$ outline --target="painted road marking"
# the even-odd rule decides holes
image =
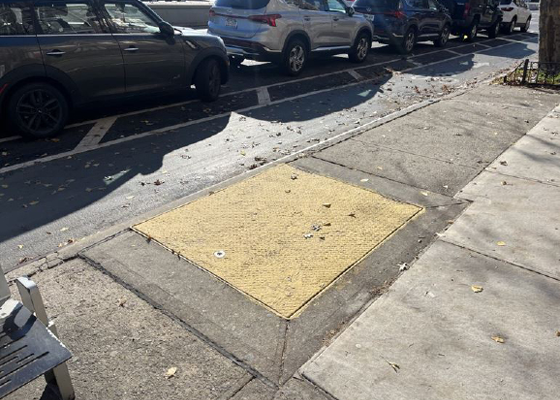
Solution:
[[[256,89],[257,93],[258,101],[259,105],[269,105],[271,102],[271,100],[267,87],[260,87]]]
[[[352,76],[352,77],[358,81],[360,81],[364,79],[364,76],[363,76],[357,72],[358,71],[351,69],[353,70],[349,70],[346,72]]]
[[[94,147],[81,150],[74,149],[70,151],[22,163],[0,168],[0,174],[17,170],[38,164],[40,164],[64,158],[88,151],[108,147],[114,145],[163,133],[201,123],[210,121],[221,118],[228,117],[234,112],[239,113],[251,111],[263,107],[262,105],[255,105],[229,112],[219,114],[187,122],[161,128],[99,144]],[[361,85],[364,81],[348,84],[324,89],[278,100],[270,102],[270,105],[275,105],[335,90]],[[409,72],[421,68],[425,68],[455,60],[468,56],[470,54],[475,54],[488,50],[487,48],[467,54],[461,54],[457,56],[434,62],[401,70],[400,73]],[[508,42],[508,43],[490,48],[495,49],[513,45],[515,43]],[[365,123],[361,128],[370,125]],[[379,63],[380,66],[388,62]],[[366,80],[369,81],[375,80],[376,78]],[[374,66],[370,64],[368,67]],[[268,87],[276,85],[268,85]],[[255,90],[254,88],[249,90]]]
[[[19,139],[22,138],[19,136],[9,136],[11,137],[1,138],[0,139],[0,143],[7,142]]]
[[[114,116],[100,119],[90,130],[82,140],[75,148],[76,151],[84,151],[93,147],[97,146],[118,118],[117,116]]]

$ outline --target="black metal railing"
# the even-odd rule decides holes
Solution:
[[[504,83],[508,84],[519,85],[550,86],[560,87],[560,63],[543,63],[535,61],[531,61],[527,59],[512,71],[504,77]]]

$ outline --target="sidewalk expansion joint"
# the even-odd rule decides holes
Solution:
[[[492,174],[500,175],[506,177],[512,177],[517,179],[524,180],[530,182],[537,183],[556,188],[560,187],[560,182],[548,182],[533,178],[529,177],[520,176],[512,174],[507,173],[502,171],[492,170],[487,167],[483,170]]]
[[[240,367],[254,377],[258,379],[271,388],[277,389],[278,385],[267,378],[258,371],[243,361],[220,346],[198,330],[192,327],[180,318],[171,312],[167,310],[161,305],[114,274],[107,270],[100,264],[84,254],[78,254],[78,257],[91,266],[109,277],[126,289],[131,292],[179,325],[184,329],[195,336],[204,343],[232,362]]]
[[[375,176],[379,178],[388,180],[388,181],[396,183],[420,190],[421,191],[427,191],[438,195],[439,196],[443,196],[452,199],[457,200],[452,196],[443,194],[435,192],[432,192],[427,189],[399,181],[388,177],[377,175],[373,173],[362,170],[358,168],[352,168],[343,164],[335,162],[334,161],[321,158],[314,155],[311,155],[312,158],[341,167],[345,168],[345,169],[357,171],[367,175]],[[432,208],[439,207],[442,205],[436,205],[428,207],[423,208]],[[455,204],[461,204],[461,201],[460,201]]]
[[[445,238],[439,238],[444,242],[457,247],[477,254],[483,256],[512,266],[518,268],[522,269],[528,272],[537,274],[546,278],[554,280],[560,283],[560,278],[555,277],[522,265],[493,256],[473,249],[456,243]]]

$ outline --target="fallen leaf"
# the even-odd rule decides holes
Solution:
[[[507,181],[502,181],[501,184],[503,185],[507,185],[508,184]]]
[[[127,196],[126,199],[129,200],[133,199],[135,196],[131,195],[132,196]]]
[[[506,161],[500,161],[500,164],[504,166],[507,166],[508,164],[508,162]]]
[[[366,178],[363,179],[361,179],[360,182],[367,182],[370,180]]]
[[[392,362],[386,361],[393,369],[396,373],[398,373],[400,369],[400,366],[397,364]]]
[[[560,330],[557,330],[556,332],[556,336],[559,337],[560,337]]]
[[[332,207],[331,206],[331,203],[323,203],[322,206],[328,208]]]
[[[474,293],[479,293],[483,291],[483,287],[482,286],[472,285],[471,288]]]
[[[506,246],[506,243],[503,241],[498,241],[497,244],[499,246]]]
[[[168,380],[169,379],[175,376],[176,372],[177,372],[177,368],[175,367],[170,367],[166,372],[165,376]]]
[[[420,193],[424,196],[428,196],[428,192],[426,191],[421,191]]]
[[[60,232],[63,232],[68,231],[69,228],[68,227],[64,227],[60,229]]]
[[[125,298],[119,298],[118,302],[118,306],[120,307],[124,307],[124,306],[127,301],[127,299]]]
[[[505,343],[505,342],[504,338],[503,338],[499,336],[492,336],[491,339],[498,343],[502,343],[501,344]]]
[[[38,201],[32,201],[28,204],[32,206],[37,204],[40,202]]]
[[[298,179],[298,176],[296,174],[292,174],[291,177],[292,180],[294,180]]]
[[[158,179],[154,182],[154,185],[158,186],[163,184],[165,182],[163,181],[162,181]]]
[[[20,244],[19,246],[18,244],[18,248],[21,249],[24,247],[24,246]]]
[[[347,215],[347,216],[355,218],[356,216],[354,212],[352,212]]]
[[[240,154],[243,156],[246,156],[246,152],[242,150],[241,152],[240,150]]]

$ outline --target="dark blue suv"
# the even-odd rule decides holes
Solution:
[[[362,14],[374,25],[374,40],[392,45],[400,52],[406,54],[410,53],[417,41],[433,41],[436,46],[441,47],[447,43],[450,35],[452,20],[447,9],[435,0],[357,0],[354,6],[356,12]]]

